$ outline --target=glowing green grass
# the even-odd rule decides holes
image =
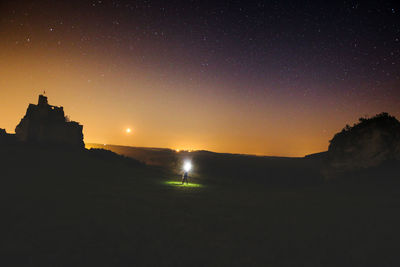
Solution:
[[[199,184],[191,183],[185,184],[187,183],[182,184],[182,182],[176,181],[167,181],[165,182],[164,183],[164,184],[172,186],[183,187],[192,187],[190,188],[199,187],[203,187],[203,185]]]

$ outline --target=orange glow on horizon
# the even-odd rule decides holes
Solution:
[[[327,105],[328,101],[335,101],[341,96],[333,96],[328,100],[316,103],[311,101],[299,104],[293,97],[285,99],[273,93],[272,89],[253,96],[230,90],[234,87],[234,81],[227,79],[208,78],[202,76],[187,78],[184,73],[171,72],[168,76],[159,76],[156,69],[146,69],[138,63],[123,63],[122,67],[110,68],[118,59],[96,56],[82,56],[75,51],[57,51],[37,48],[31,50],[6,47],[0,44],[4,56],[0,63],[0,77],[8,77],[0,80],[0,127],[12,133],[25,113],[29,103],[37,103],[37,96],[45,90],[51,105],[63,106],[66,114],[73,120],[81,123],[84,127],[84,141],[88,143],[109,144],[143,147],[179,148],[179,150],[206,150],[218,152],[277,156],[301,156],[326,150],[330,139],[348,123],[356,122],[361,115],[382,113],[382,108],[368,103],[357,106],[348,103],[348,110],[333,110]],[[397,117],[399,113],[395,104],[386,106],[386,111]],[[127,131],[126,125],[128,121],[135,124],[135,135]],[[125,129],[125,134],[121,134],[121,129]]]

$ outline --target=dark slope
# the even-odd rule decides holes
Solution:
[[[147,166],[105,151],[96,151],[58,150],[53,148],[17,147],[0,148],[1,173],[0,186],[0,266],[252,266],[398,266],[399,215],[400,201],[398,193],[399,183],[394,182],[390,185],[355,187],[335,185],[324,185],[309,187],[281,187],[245,182],[229,183],[231,176],[220,177],[224,183],[205,183],[199,188],[168,186],[162,181],[178,179],[169,172]],[[206,152],[200,152],[209,160],[223,166],[218,155],[210,155]],[[210,181],[199,174],[198,180]],[[200,155],[198,165],[203,162]]]

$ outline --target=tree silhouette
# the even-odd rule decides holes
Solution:
[[[400,122],[394,117],[385,112],[376,115],[370,118],[364,117],[359,118],[359,121],[352,126],[347,125],[331,139],[328,151],[331,162],[335,162],[339,165],[366,167],[377,165],[388,160],[400,158]]]

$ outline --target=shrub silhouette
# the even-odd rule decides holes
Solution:
[[[336,134],[330,142],[328,153],[329,160],[332,166],[347,169],[353,169],[376,166],[386,161],[399,159],[400,151],[400,122],[393,116],[391,116],[387,113],[381,113],[371,118],[361,117],[359,121],[352,126],[347,125],[342,131]]]

